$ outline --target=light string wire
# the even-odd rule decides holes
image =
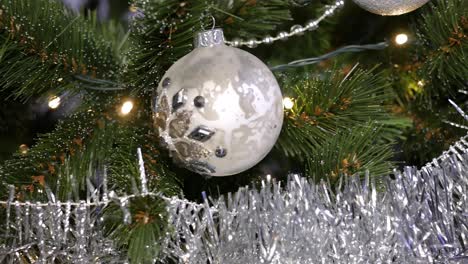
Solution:
[[[354,45],[350,45],[342,47],[336,50],[317,57],[303,59],[290,62],[289,63],[270,67],[270,70],[275,71],[281,71],[293,68],[306,66],[319,63],[326,60],[330,59],[340,54],[345,53],[354,53],[361,52],[369,50],[382,50],[390,46],[388,42],[381,42],[376,44]]]

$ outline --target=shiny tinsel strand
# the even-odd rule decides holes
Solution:
[[[88,182],[88,199],[81,201],[55,201],[54,195],[48,190],[49,203],[35,203],[14,201],[13,187],[8,201],[0,201],[1,207],[8,219],[0,227],[0,263],[126,263],[125,253],[116,248],[113,241],[102,234],[102,216],[99,212],[110,203],[119,204],[123,212],[122,224],[130,223],[131,217],[128,205],[133,197],[150,196],[159,197],[167,202],[168,217],[171,232],[158,243],[161,250],[159,255],[153,257],[163,263],[227,263],[379,263],[468,263],[468,144],[466,136],[429,164],[419,170],[412,167],[405,168],[403,172],[396,171],[386,180],[384,188],[378,187],[369,175],[344,178],[336,189],[325,183],[315,184],[298,175],[291,175],[285,184],[267,178],[260,189],[241,188],[238,192],[213,200],[203,194],[204,202],[199,204],[175,197],[170,198],[146,191],[145,167],[140,165],[140,192],[129,195],[118,195],[114,192],[107,193],[107,186],[98,189]],[[107,182],[107,174],[104,169],[103,184]]]
[[[291,175],[285,186],[275,181],[265,182],[261,190],[241,189],[236,193],[212,202],[211,206],[194,207],[181,201],[175,201],[169,204],[170,222],[175,228],[174,234],[166,239],[167,247],[161,259],[175,259],[179,263],[368,263],[468,263],[468,165],[465,145],[461,151],[453,149],[420,170],[409,166],[402,172],[394,171],[393,179],[386,182],[385,191],[378,191],[375,182],[367,175],[363,179],[358,177],[345,178],[336,192],[327,183],[315,184],[297,175]]]
[[[6,205],[5,221],[0,226],[0,263],[105,263],[124,263],[125,255],[117,250],[113,241],[103,235],[101,220],[102,214],[101,200],[95,196],[101,196],[95,187],[88,185],[88,199],[76,202],[72,201],[61,202],[56,201],[52,193],[48,193],[49,203],[35,203],[14,201],[14,188],[10,193],[10,199],[4,202],[0,200],[0,210],[3,210],[2,204]]]

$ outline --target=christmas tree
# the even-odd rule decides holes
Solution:
[[[432,263],[464,263],[468,258],[468,172],[466,132],[468,25],[468,6],[464,0],[405,1],[219,0],[202,1],[164,0],[101,1],[7,0],[0,1],[0,89],[4,100],[1,107],[0,226],[0,263]],[[31,113],[50,117],[38,136],[24,129]],[[34,137],[27,145],[16,141]]]

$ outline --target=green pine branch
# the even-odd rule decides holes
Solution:
[[[109,189],[121,195],[140,192],[140,174],[136,151],[138,147],[142,149],[148,188],[152,192],[158,192],[169,197],[181,193],[181,183],[179,178],[173,171],[169,158],[154,145],[156,141],[150,120],[149,107],[145,107],[143,102],[138,106],[145,110],[140,110],[127,117],[118,116],[113,107],[106,107],[107,104],[102,105],[98,102],[84,102],[84,104],[95,104],[92,111],[84,110],[61,122],[54,131],[41,137],[36,145],[26,154],[17,154],[14,159],[8,160],[0,169],[2,200],[7,198],[7,185],[12,184],[17,188],[17,200],[49,201],[44,189],[50,189],[59,201],[76,201],[85,199],[88,180],[97,188],[101,187],[104,168],[106,168]],[[113,238],[134,263],[149,263],[158,252],[158,245],[160,238],[165,236],[167,231],[165,202],[158,198],[144,197],[129,200],[131,224],[122,223],[123,215],[119,206],[111,205],[102,212],[106,234]]]
[[[468,63],[466,54],[468,50],[468,40],[467,36],[468,24],[467,16],[468,14],[466,1],[454,0],[455,1],[437,0],[423,8],[421,13],[412,25],[417,40],[407,52],[392,55],[398,62],[398,67],[392,67],[393,75],[393,88],[397,95],[394,110],[406,116],[411,119],[413,126],[404,131],[405,140],[401,142],[402,156],[407,163],[413,165],[422,165],[439,155],[452,143],[465,134],[465,130],[452,126],[448,122],[465,125],[466,121],[448,102],[449,97],[460,106],[466,103],[466,96],[457,91],[467,89]]]
[[[389,113],[389,106],[394,96],[382,73],[376,73],[375,69],[371,70],[353,69],[345,75],[340,73],[338,68],[315,77],[306,78],[286,87],[285,94],[293,98],[295,102],[294,106],[286,115],[283,130],[276,146],[287,156],[300,161],[306,165],[309,175],[318,178],[329,176],[337,177],[340,173],[340,163],[345,159],[349,161],[355,159],[359,166],[354,170],[344,171],[348,173],[354,173],[358,171],[369,170],[375,175],[382,175],[389,171],[390,165],[387,159],[393,155],[390,149],[396,138],[401,137],[403,127],[409,126],[408,119],[394,116]],[[318,166],[316,162],[319,155],[327,165]],[[336,156],[322,156],[326,154]],[[343,149],[342,153],[336,150]]]
[[[339,11],[333,16],[329,17],[321,22],[319,27],[313,30],[304,32],[302,35],[295,36],[282,41],[276,41],[268,48],[260,48],[255,49],[255,54],[262,58],[268,59],[268,65],[275,66],[273,65],[285,64],[300,58],[320,56],[334,48],[332,42],[335,35],[333,31],[343,11]],[[276,32],[265,32],[259,36],[263,37],[266,35],[276,36],[280,31],[288,31],[294,26],[298,25],[302,26],[315,19],[319,18],[323,13],[327,5],[322,1],[316,1],[305,7],[295,7],[291,9],[291,16],[295,19],[292,21],[287,20],[283,22],[281,26],[278,26]],[[317,65],[307,66],[288,71],[297,73],[308,72],[317,70]],[[320,65],[325,67],[325,64]]]
[[[200,18],[202,13],[205,9],[205,3],[202,1],[181,2],[176,0],[158,1],[142,1],[138,0],[133,4],[141,10],[145,17],[134,20],[131,26],[132,30],[130,35],[131,47],[128,52],[128,68],[126,71],[125,82],[131,85],[132,89],[135,93],[143,91],[151,94],[156,88],[165,71],[177,60],[188,53],[192,48],[194,32],[197,28],[200,28]]]
[[[218,0],[212,5],[208,7],[207,14],[215,16],[217,25],[223,27],[228,38],[242,38],[246,39],[257,38],[259,39],[265,37],[266,34],[274,34],[276,29],[285,22],[292,20],[289,8],[290,6],[290,1],[286,0],[272,0],[268,1],[248,0],[247,1],[241,0],[232,1],[224,0]]]
[[[438,0],[427,7],[421,18],[417,22],[414,26],[416,29],[418,38],[422,45],[415,48],[415,52],[419,55],[420,68],[418,72],[419,76],[423,79],[430,85],[423,90],[425,98],[437,97],[446,98],[446,94],[456,99],[457,90],[462,89],[467,87],[466,83],[468,74],[468,9],[467,1],[461,0],[455,0],[451,1],[443,0]]]
[[[284,9],[287,5],[287,1],[283,0],[267,1],[235,1],[231,5],[226,1],[218,1],[211,4],[204,1],[185,1],[170,0],[166,1],[134,1],[135,6],[139,8],[145,17],[134,20],[130,37],[132,44],[128,54],[128,68],[125,75],[125,83],[132,87],[134,93],[141,91],[150,93],[156,89],[160,79],[166,70],[176,61],[188,53],[193,49],[193,37],[198,32],[212,27],[211,15],[215,17],[217,26],[222,26],[226,33],[235,32],[236,36],[246,37],[263,35],[265,30],[272,30],[281,22],[290,18],[289,11]]]
[[[407,121],[390,115],[388,111],[388,104],[394,96],[386,82],[382,73],[375,73],[375,70],[365,70],[357,69],[350,72],[345,76],[339,73],[339,68],[316,77],[310,77],[291,85],[287,85],[284,94],[295,99],[294,107],[287,114],[285,121],[285,126],[279,140],[278,146],[289,156],[303,160],[308,156],[308,152],[318,146],[326,139],[340,130],[347,130],[356,126],[361,126],[370,121],[383,125],[381,138],[392,139],[400,133],[393,128],[400,128],[408,125]]]
[[[393,156],[392,146],[393,148],[393,142],[383,143],[378,140],[383,132],[380,126],[373,123],[365,124],[367,125],[355,127],[350,130],[340,131],[335,135],[323,141],[320,146],[312,150],[307,161],[306,173],[310,177],[317,181],[324,179],[333,183],[338,182],[338,178],[358,174],[363,176],[367,170],[375,177],[388,175],[395,165],[390,161]]]
[[[172,231],[167,223],[167,218],[166,203],[160,199],[147,197],[133,198],[130,202],[129,210],[131,215],[131,223],[127,224],[122,223],[123,215],[122,211],[118,205],[111,205],[104,210],[105,220],[105,229],[106,235],[114,239],[122,252],[126,252],[131,263],[154,263],[154,260],[158,255],[160,251],[161,239],[167,236],[167,233]]]
[[[0,177],[2,184],[1,186],[6,190],[6,185],[11,184],[15,186],[25,199],[27,199],[37,194],[37,190],[44,187],[45,183],[54,184],[57,178],[58,167],[64,163],[67,156],[75,152],[79,149],[83,147],[83,140],[87,139],[92,132],[95,120],[93,112],[84,112],[73,116],[68,120],[59,122],[54,132],[43,135],[38,138],[38,143],[26,153],[28,154],[16,153],[14,157],[4,162],[0,168]],[[6,192],[1,193],[6,195]]]
[[[54,131],[40,137],[37,144],[31,148],[27,154],[17,153],[14,158],[6,161],[0,169],[0,178],[5,184],[12,184],[21,188],[24,193],[33,196],[46,184],[53,190],[59,190],[63,194],[62,199],[81,199],[80,193],[86,186],[86,178],[96,173],[91,168],[105,165],[109,173],[109,182],[116,191],[131,189],[132,183],[138,180],[131,175],[139,176],[136,155],[136,148],[141,147],[145,157],[147,173],[151,183],[149,187],[168,194],[173,195],[180,192],[180,182],[169,167],[170,161],[155,145],[156,140],[152,134],[153,129],[150,120],[150,109],[142,110],[128,118],[119,116],[112,103],[110,107],[106,104],[101,105],[99,101],[84,103],[84,105],[94,104],[90,112],[87,107],[58,124]],[[74,175],[74,182],[67,185],[63,182],[70,175]],[[73,197],[66,196],[69,193],[74,193]],[[73,183],[77,189],[71,190]],[[144,102],[139,107],[145,108]],[[56,186],[59,181],[62,186]]]
[[[110,23],[100,24],[95,17],[87,18],[66,9],[59,1],[51,0],[41,0],[35,1],[19,0],[17,1],[5,1],[0,8],[0,74],[1,78],[0,85],[3,89],[9,89],[17,97],[27,98],[37,94],[43,94],[50,90],[58,92],[63,91],[71,91],[80,89],[75,76],[80,75],[103,79],[116,80],[118,74],[121,69],[123,60],[119,49],[123,47],[122,29],[119,25]]]

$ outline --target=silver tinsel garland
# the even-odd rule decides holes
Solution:
[[[344,178],[336,192],[326,183],[315,184],[297,175],[291,175],[286,185],[267,178],[259,190],[244,188],[233,194],[214,200],[205,197],[205,203],[199,204],[177,198],[168,198],[147,191],[145,174],[141,165],[141,192],[121,197],[106,191],[99,193],[91,185],[87,201],[58,203],[51,197],[51,203],[22,203],[15,201],[13,188],[9,201],[1,202],[6,219],[3,223],[0,239],[0,263],[49,263],[56,259],[66,263],[126,263],[125,257],[101,231],[99,210],[114,201],[121,205],[124,215],[123,221],[129,221],[128,201],[134,196],[159,196],[168,202],[169,223],[174,231],[160,241],[163,251],[154,259],[166,263],[319,263],[468,263],[468,143],[465,137],[432,162],[419,170],[408,166],[402,173],[397,171],[387,179],[384,190],[379,190],[369,176]]]
[[[39,203],[14,201],[14,188],[11,188],[9,201],[0,202],[0,208],[4,208],[6,217],[0,226],[0,263],[40,263],[114,263],[123,259],[111,240],[105,237],[102,232],[102,218],[100,213],[109,202],[103,200],[95,201],[94,197],[100,193],[89,194],[88,200],[73,202],[56,202],[53,195],[48,189],[49,203]]]
[[[296,175],[292,175],[284,187],[274,181],[266,181],[260,190],[242,189],[232,195],[212,201],[212,205],[196,206],[179,201],[169,203],[170,222],[175,228],[174,236],[167,240],[166,255],[181,263],[354,263],[468,263],[468,181],[467,142],[462,138],[450,151],[420,170],[408,166],[403,173],[395,171],[393,181],[389,177],[384,191],[379,191],[367,174],[362,181],[359,177],[345,178],[338,191],[332,191],[327,183],[314,184]]]

